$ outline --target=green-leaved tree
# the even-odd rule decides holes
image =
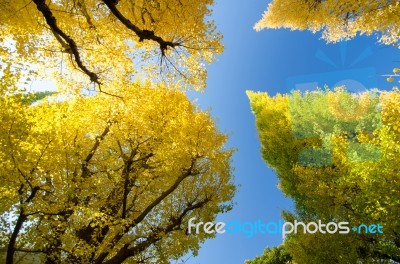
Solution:
[[[301,232],[288,236],[284,243],[285,250],[290,254],[295,263],[375,263],[381,261],[387,263],[400,262],[400,173],[398,168],[400,149],[400,93],[397,89],[389,92],[380,91],[352,94],[341,88],[334,91],[329,90],[271,96],[266,93],[248,92],[252,109],[256,117],[256,122],[262,147],[262,156],[269,166],[275,169],[280,181],[279,185],[283,192],[294,200],[296,207],[295,214],[285,213],[285,221],[297,221],[310,222],[320,220],[324,223],[333,222],[349,222],[349,226],[379,224],[383,226],[383,233],[356,232],[351,230],[349,234],[305,234]]]

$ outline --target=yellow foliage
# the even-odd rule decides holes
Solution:
[[[273,0],[268,6],[261,19],[255,24],[254,29],[259,30],[266,28],[288,28],[292,30],[302,30],[307,29],[315,33],[322,30],[322,35],[325,40],[329,42],[336,42],[345,39],[349,39],[354,37],[358,34],[364,35],[370,35],[374,33],[378,33],[380,38],[379,41],[386,44],[399,44],[400,32],[400,1],[371,1],[365,0],[357,1],[353,0],[349,1],[338,1],[334,0],[320,1],[312,0],[308,1],[300,0]]]
[[[83,88],[91,88],[90,82],[97,83],[102,91],[112,93],[113,87],[109,82],[117,79],[127,81],[134,79],[177,84],[182,88],[201,90],[205,88],[206,76],[206,64],[212,62],[217,54],[222,52],[221,35],[216,29],[214,22],[210,19],[212,0],[113,1],[75,0],[48,1],[38,0],[18,0],[14,1],[3,1],[0,7],[0,27],[2,34],[0,38],[0,64],[10,62],[15,70],[26,75],[24,80],[34,72],[41,78],[55,79],[60,89],[79,91]]]
[[[3,218],[10,214],[23,223],[24,229],[18,229],[14,223],[11,231],[2,220],[0,226],[3,246],[9,241],[3,237],[18,234],[16,248],[42,251],[46,258],[65,263],[106,263],[121,263],[126,259],[136,260],[149,258],[156,262],[160,259],[176,259],[191,250],[196,253],[200,242],[213,236],[208,234],[189,235],[184,234],[188,219],[194,216],[200,219],[214,219],[218,213],[228,208],[235,189],[232,180],[230,161],[232,150],[223,148],[227,137],[217,131],[215,124],[208,113],[199,111],[186,97],[182,91],[168,89],[162,86],[143,86],[138,83],[117,88],[119,92],[125,94],[123,99],[103,94],[90,97],[69,97],[62,101],[51,98],[44,99],[33,105],[23,103],[23,95],[3,96],[0,100],[2,126],[0,132],[0,160],[2,188],[0,195],[0,207]],[[173,252],[168,245],[172,239],[182,244]],[[159,247],[159,251],[153,251],[154,247]]]

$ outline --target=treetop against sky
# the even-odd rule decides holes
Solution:
[[[120,1],[108,0],[6,1],[0,7],[0,98],[2,122],[0,137],[1,189],[0,206],[2,211],[0,229],[1,246],[7,249],[5,260],[10,264],[24,255],[52,263],[165,263],[183,257],[189,263],[240,263],[262,252],[263,247],[281,244],[281,237],[254,235],[243,244],[244,235],[227,236],[202,233],[188,234],[188,219],[195,217],[197,222],[232,221],[275,220],[282,214],[286,220],[314,221],[316,217],[330,222],[333,217],[345,221],[384,224],[384,233],[377,236],[352,234],[345,237],[293,234],[279,247],[265,250],[264,258],[281,263],[352,263],[356,261],[397,260],[398,254],[398,194],[398,173],[395,166],[398,149],[398,90],[383,92],[398,83],[398,46],[399,30],[399,1],[272,1],[256,29],[281,27],[322,32],[323,42],[310,33],[268,30],[258,33],[251,29],[265,6],[264,0],[248,2],[231,1],[157,0]],[[43,94],[29,94],[32,84],[37,88],[41,80],[54,81],[57,95],[43,99]],[[346,84],[353,95],[344,89],[313,90],[326,84]],[[248,93],[257,124],[256,128],[245,89],[263,89],[269,93]],[[389,46],[379,46],[374,39],[359,35],[372,35]],[[263,156],[269,167],[259,157],[260,141]],[[367,92],[369,88],[381,88],[381,91]],[[287,93],[298,87],[301,91]]]

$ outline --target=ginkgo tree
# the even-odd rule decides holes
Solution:
[[[381,43],[399,45],[400,33],[400,2],[396,0],[380,1],[360,0],[341,1],[331,0],[322,1],[316,0],[272,0],[262,17],[256,24],[254,28],[258,30],[266,28],[288,28],[292,30],[309,30],[315,33],[322,30],[322,37],[329,42],[336,42],[345,39],[349,39],[361,34],[369,35],[377,33]]]
[[[84,87],[111,94],[114,88],[109,83],[116,78],[129,81],[133,79],[144,79],[171,84],[177,84],[181,87],[199,90],[204,89],[206,80],[206,64],[212,62],[223,49],[221,42],[222,35],[217,31],[214,22],[210,19],[212,0],[162,0],[140,1],[96,0],[64,0],[56,1],[34,0],[18,0],[14,1],[3,1],[0,5],[0,65],[9,65],[14,72],[19,72],[21,81],[32,79],[50,78],[56,80],[59,88],[79,91]]]
[[[400,92],[396,89],[392,91],[374,91],[352,94],[340,87],[335,90],[320,90],[306,93],[294,92],[290,94],[270,96],[266,93],[248,92],[252,109],[256,117],[256,122],[262,147],[262,155],[267,164],[276,170],[280,187],[285,194],[294,200],[296,208],[295,213],[284,212],[285,221],[301,221],[306,223],[319,220],[323,223],[334,222],[349,222],[349,228],[361,225],[381,224],[384,233],[359,232],[357,228],[348,234],[314,234],[299,232],[289,235],[284,242],[285,251],[294,263],[387,263],[400,262],[400,198],[400,174],[398,169],[400,148]]]
[[[1,180],[0,205],[1,212],[0,233],[0,246],[7,248],[6,263],[12,264],[16,255],[40,259],[44,263],[166,263],[189,252],[196,254],[201,242],[214,234],[190,234],[186,231],[188,218],[194,217],[211,222],[218,213],[230,210],[235,188],[233,184],[230,163],[232,149],[225,149],[226,136],[218,132],[213,121],[207,112],[203,112],[187,99],[184,93],[157,85],[134,83],[118,89],[126,96],[122,99],[100,93],[92,97],[81,97],[44,99],[29,105],[22,94],[0,97],[1,110],[0,153]]]
[[[217,54],[222,52],[221,36],[210,17],[212,0],[154,0],[149,1],[87,0],[25,0],[7,1],[0,3],[0,103],[2,124],[0,134],[0,248],[5,251],[5,262],[52,263],[166,263],[190,252],[196,255],[200,243],[214,234],[190,234],[186,232],[186,222],[191,217],[211,222],[218,213],[229,211],[235,190],[230,164],[233,149],[225,149],[226,135],[219,133],[209,113],[200,111],[180,90],[204,90],[206,81],[206,64],[212,62]],[[24,93],[33,80],[53,79],[57,86],[57,95],[44,99]],[[90,94],[82,89],[94,90]]]

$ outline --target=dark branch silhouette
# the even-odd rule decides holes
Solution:
[[[165,52],[169,47],[174,48],[181,45],[181,43],[179,42],[167,41],[162,38],[159,36],[155,35],[154,31],[148,30],[143,30],[138,27],[135,25],[119,11],[116,5],[118,1],[112,0],[103,0],[103,1],[107,6],[116,18],[122,23],[129,29],[133,31],[139,38],[139,41],[147,40],[151,40],[156,42],[159,44],[161,51],[162,55],[165,56]]]
[[[100,85],[99,78],[97,74],[91,71],[84,65],[82,61],[75,41],[58,27],[56,18],[54,16],[49,7],[44,0],[32,0],[36,5],[38,10],[42,13],[45,19],[47,24],[50,26],[53,33],[63,39],[68,46],[69,47],[68,52],[72,53],[75,61],[80,69],[89,77],[91,81]]]

